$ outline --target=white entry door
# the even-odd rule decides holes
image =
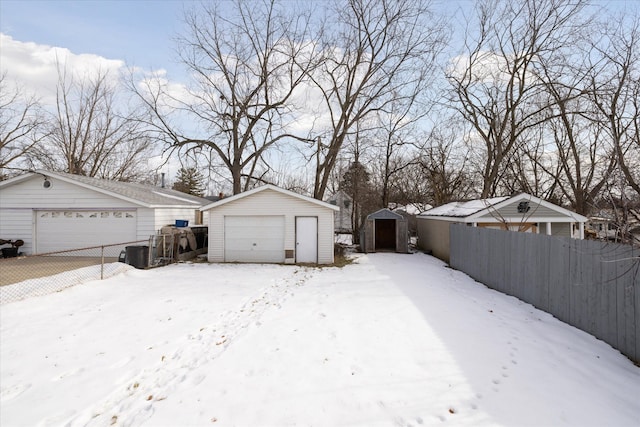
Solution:
[[[318,259],[317,255],[318,249],[318,242],[317,217],[296,217],[296,263],[317,263]]]

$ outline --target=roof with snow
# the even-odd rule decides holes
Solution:
[[[423,212],[420,216],[436,216],[459,217],[466,217],[481,211],[498,203],[508,199],[508,197],[494,197],[496,198],[481,199],[463,202],[452,202]]]
[[[426,211],[420,214],[417,218],[427,218],[470,223],[480,219],[484,221],[496,221],[501,222],[507,219],[512,220],[521,220],[544,222],[586,222],[588,218],[569,210],[526,193],[510,197],[499,197],[461,202],[453,202]]]

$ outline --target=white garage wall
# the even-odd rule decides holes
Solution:
[[[3,188],[0,197],[0,238],[11,239],[17,238],[22,239],[25,243],[21,250],[24,254],[32,254],[34,249],[35,218],[32,209],[65,209],[70,210],[90,208],[101,209],[136,209],[137,205],[121,200],[53,178],[49,178],[52,185],[48,188],[43,187],[44,178],[36,176],[31,179]]]
[[[295,250],[295,216],[318,216],[318,263],[323,264],[333,263],[334,239],[334,211],[296,197],[281,193],[270,189],[267,189],[207,210],[209,214],[209,244],[208,261],[213,262],[224,262],[224,215],[285,215],[285,250]]]
[[[32,238],[34,217],[31,209],[22,209],[0,208],[0,239],[15,241],[14,240],[22,239],[26,243],[18,250],[25,254],[31,254],[33,251],[33,240]]]
[[[35,249],[36,227],[34,210],[58,210],[73,211],[94,209],[99,210],[136,210],[136,234],[130,240],[146,240],[164,225],[173,224],[176,219],[188,219],[191,225],[195,225],[196,213],[196,207],[180,208],[145,208],[133,203],[74,184],[59,180],[54,177],[48,177],[52,185],[48,188],[43,187],[44,179],[40,174],[31,178],[0,189],[0,239],[21,239],[26,243],[20,250],[26,254],[33,254]]]

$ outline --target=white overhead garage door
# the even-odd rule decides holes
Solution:
[[[226,262],[252,262],[277,263],[284,262],[285,256],[284,248],[285,222],[284,216],[226,216],[224,222],[224,250]]]
[[[36,253],[43,253],[117,243],[130,242],[136,240],[136,211],[111,210],[89,211],[80,210],[76,211],[71,210],[63,211],[53,210],[55,211],[36,211]],[[120,248],[116,248],[109,253],[119,253]]]

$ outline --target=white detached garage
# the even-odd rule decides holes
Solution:
[[[330,264],[334,262],[334,213],[339,207],[271,185],[266,185],[246,192],[223,199],[205,206],[201,210],[209,215],[209,238],[208,261],[213,262],[293,263],[307,263]]]
[[[37,254],[143,240],[147,239],[164,225],[173,224],[176,219],[189,220],[192,225],[200,222],[201,214],[199,210],[208,200],[165,188],[133,183],[127,183],[57,172],[37,171],[0,182],[0,238],[10,240],[20,239],[24,241],[21,251],[26,254]],[[117,255],[121,248],[114,247],[110,255]]]

